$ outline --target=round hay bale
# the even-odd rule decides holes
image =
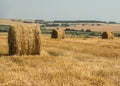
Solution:
[[[53,29],[51,34],[51,38],[60,39],[64,39],[65,37],[65,33],[63,29],[62,29],[56,28],[58,29]]]
[[[40,55],[41,49],[41,35],[40,26],[26,25],[13,25],[9,28],[8,37],[9,53],[9,55]]]
[[[114,39],[114,33],[112,32],[103,32],[102,35],[102,39]]]

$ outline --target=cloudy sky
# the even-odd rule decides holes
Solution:
[[[36,19],[53,20],[98,20],[109,21],[113,21],[120,22],[120,0],[0,0],[0,18],[7,18],[28,19]]]

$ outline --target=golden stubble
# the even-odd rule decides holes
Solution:
[[[8,52],[7,39],[7,34],[1,34],[0,37],[1,41],[0,46],[0,50],[3,49],[0,52],[1,56],[0,57],[0,85],[7,86],[11,85],[22,86],[22,85],[29,86],[33,85],[40,86],[52,86],[50,85],[57,86],[107,86],[119,86],[120,84],[120,52],[119,54],[120,48],[120,39],[116,38],[112,40],[103,40],[100,38],[67,38],[62,40],[56,39],[51,39],[50,36],[43,35],[42,38],[43,47],[42,48],[41,56],[37,55],[35,56],[29,55],[31,56],[6,56],[5,54],[9,53]]]

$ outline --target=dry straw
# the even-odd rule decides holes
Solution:
[[[66,38],[65,37],[65,33],[63,29],[62,29],[56,28],[58,29],[53,29],[51,34],[51,38],[62,39]]]
[[[114,33],[112,32],[103,32],[102,35],[102,39],[114,39]]]
[[[40,55],[41,47],[41,35],[40,26],[38,25],[13,25],[9,28],[8,37],[9,53],[11,55]]]

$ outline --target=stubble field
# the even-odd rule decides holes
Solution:
[[[42,49],[41,56],[9,56],[8,54],[7,33],[0,33],[0,85],[3,86],[11,86],[9,85],[16,86],[120,86],[120,39],[116,38],[112,40],[103,40],[100,38],[68,38],[61,40],[50,39],[50,36],[44,35],[42,35]]]

